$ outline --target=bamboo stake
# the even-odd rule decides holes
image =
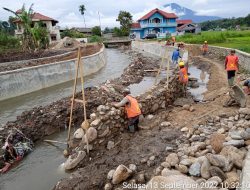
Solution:
[[[156,78],[154,84],[155,86],[157,82],[157,80],[162,69],[163,64],[164,60],[167,55],[167,49],[166,47],[165,54],[163,53],[161,62],[160,67],[156,76]]]
[[[79,61],[79,50],[78,53],[78,58],[76,64],[76,71],[74,83],[73,92],[71,103],[70,117],[68,129],[68,134],[67,141],[68,147],[69,145],[71,130],[72,119],[73,111],[74,101],[75,97],[76,87],[78,75]]]
[[[170,65],[170,61],[168,56],[167,69],[167,89],[169,89],[169,73],[170,67],[169,69]]]
[[[84,110],[84,121],[86,125],[88,123],[87,119],[86,106],[85,95],[84,86],[83,71],[83,62],[81,60],[81,49],[79,46],[79,54],[80,70],[81,83],[82,91],[83,104]],[[87,150],[88,155],[89,153],[89,146],[87,134],[87,128],[85,129],[86,131],[86,136]]]
[[[67,145],[69,143],[59,141],[51,140],[44,140],[44,142],[53,143],[66,144]]]

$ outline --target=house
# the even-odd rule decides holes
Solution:
[[[34,13],[33,13],[31,17],[32,17],[32,26],[35,26],[35,23],[42,22],[44,27],[47,28],[48,32],[49,32],[48,36],[49,38],[49,42],[56,41],[61,39],[60,34],[59,27],[55,25],[59,22],[58,21],[54,19],[36,12]],[[24,31],[24,27],[22,21],[18,19],[13,22],[17,25],[16,26],[15,35],[18,36],[22,35]],[[21,14],[22,12],[22,10],[20,10],[16,11],[17,14]]]
[[[90,35],[92,34],[92,28],[81,28],[77,27],[79,28],[71,28],[83,34]]]
[[[178,35],[180,35],[186,33],[193,33],[198,34],[196,33],[201,33],[201,28],[198,24],[194,24],[192,20],[177,20],[177,29]]]
[[[141,39],[145,37],[146,37],[147,34],[157,34],[158,37],[164,37],[168,34],[172,34],[176,32],[176,29],[177,25],[176,20],[178,17],[173,13],[168,13],[159,9],[156,8],[145,15],[141,18],[135,23],[133,23],[131,29],[130,33],[131,35],[135,35],[137,39]]]

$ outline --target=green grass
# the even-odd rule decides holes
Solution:
[[[224,47],[234,48],[243,51],[250,53],[250,30],[245,30],[247,31],[227,31],[223,32],[215,31],[207,32],[203,32],[200,34],[188,34],[181,36],[177,37],[177,41],[182,41],[186,43],[198,44],[202,44],[204,41],[208,41],[208,44],[213,45]]]

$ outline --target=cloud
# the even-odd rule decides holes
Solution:
[[[208,2],[208,0],[193,0],[193,3],[191,4],[196,5],[206,5]]]
[[[218,12],[220,11],[217,9],[202,9],[204,10],[200,10],[196,11],[196,15],[205,15],[210,16],[208,15],[212,16],[216,15],[217,11]]]

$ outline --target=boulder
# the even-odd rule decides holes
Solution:
[[[105,183],[104,190],[112,190],[113,187],[111,183],[107,183],[106,185]]]
[[[181,130],[181,132],[185,132],[189,131],[188,127],[183,127]]]
[[[126,180],[126,179],[132,175],[132,171],[130,169],[123,165],[119,165],[116,169],[113,175],[112,182],[114,184],[119,184],[121,182]]]
[[[167,162],[163,162],[162,161],[161,166],[165,168],[170,168],[171,167],[169,163]]]
[[[235,189],[235,188],[239,182],[240,179],[236,172],[228,172],[230,173],[226,173],[226,177],[228,178],[224,181],[224,183],[228,188],[229,189]]]
[[[95,120],[91,122],[90,126],[95,127],[100,126],[98,125],[102,122],[101,121],[100,119],[95,119]]]
[[[241,169],[243,166],[243,161],[245,156],[245,152],[240,150],[233,146],[225,146],[220,153],[222,155],[228,158],[236,167]]]
[[[188,167],[184,165],[179,164],[178,166],[178,170],[182,173],[184,174],[188,173]]]
[[[193,163],[191,159],[184,159],[180,161],[180,164],[187,166],[189,166]]]
[[[181,173],[177,170],[171,170],[167,168],[164,168],[161,172],[161,176],[167,177],[173,175],[181,175]]]
[[[90,127],[87,131],[85,135],[85,140],[87,136],[88,140],[89,143],[93,141],[97,138],[97,131],[94,127]]]
[[[242,140],[243,138],[241,135],[240,131],[230,131],[229,134],[230,137],[235,140]]]
[[[78,151],[78,152],[72,155],[70,155],[64,164],[64,166],[65,170],[69,170],[73,169],[83,160],[86,155],[86,152],[84,151]]]
[[[116,171],[114,170],[110,170],[107,175],[107,179],[110,180],[112,180],[114,172]]]
[[[239,114],[241,114],[250,115],[250,108],[240,108],[239,110]]]
[[[84,130],[82,128],[78,128],[74,133],[73,137],[76,139],[82,139],[84,135]]]
[[[209,179],[211,176],[209,170],[210,166],[211,166],[209,161],[204,155],[204,158],[201,165],[201,177],[203,177],[205,179]]]
[[[156,176],[151,179],[146,185],[147,186],[137,189],[140,190],[162,190],[201,190],[201,188],[192,178],[182,175],[174,175],[166,177],[160,176]]]
[[[240,134],[241,137],[245,140],[250,140],[250,133],[246,131],[242,131]]]
[[[168,127],[172,125],[170,124],[172,123],[165,121],[161,123],[160,126],[164,127]]]
[[[207,182],[209,185],[209,187],[214,186],[212,187],[217,187],[218,185],[222,183],[222,179],[221,178],[217,176],[214,176],[210,178],[207,180]]]
[[[215,166],[219,167],[223,169],[223,171],[229,171],[231,170],[233,165],[230,160],[225,157],[226,156],[220,155],[215,155],[210,153],[209,152],[206,156],[210,163],[214,166]]]
[[[192,164],[189,169],[189,174],[192,176],[199,177],[201,174],[201,164],[198,162],[196,162]]]
[[[108,141],[107,148],[109,150],[110,150],[115,147],[115,143],[112,141]]]
[[[134,164],[129,164],[129,168],[132,172],[136,172],[137,168],[138,167]]]
[[[225,142],[225,135],[217,133],[213,134],[212,134],[210,138],[210,143],[212,147],[213,150],[217,153],[219,153],[223,147],[223,143]]]
[[[231,146],[229,145],[234,146],[239,148],[243,146],[244,146],[244,140],[229,140],[228,142],[224,142],[223,145],[226,146]]]
[[[167,161],[170,165],[171,166],[176,166],[174,165],[179,164],[179,159],[176,153],[173,153],[169,154],[166,158],[166,163]]]
[[[213,176],[217,176],[222,179],[223,182],[226,178],[226,176],[224,172],[219,168],[215,166],[211,166],[209,169],[210,175]]]

